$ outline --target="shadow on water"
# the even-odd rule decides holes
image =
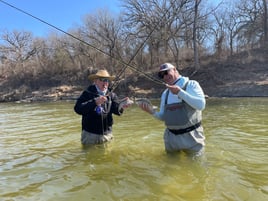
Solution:
[[[268,143],[267,130],[268,120],[267,116],[268,100],[259,98],[253,99],[242,98],[244,99],[209,99],[206,108],[203,113],[203,122],[206,138],[206,146],[204,154],[200,157],[190,157],[183,153],[166,154],[164,150],[163,135],[164,127],[163,123],[153,118],[135,106],[131,107],[120,117],[115,116],[114,135],[114,140],[110,143],[83,148],[80,143],[80,117],[73,112],[73,102],[42,103],[26,104],[0,104],[0,111],[0,198],[4,200],[78,200],[140,200],[201,200],[205,201],[216,200],[268,200],[268,164],[267,159]]]

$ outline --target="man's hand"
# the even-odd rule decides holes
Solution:
[[[100,105],[103,104],[107,101],[107,97],[105,96],[99,96],[99,97],[95,99],[95,101],[96,105]]]
[[[139,107],[146,112],[150,114],[154,114],[155,111],[154,110],[151,105],[147,104],[149,103],[143,102],[145,103],[138,104]]]
[[[175,85],[170,85],[166,84],[166,87],[174,94],[178,94],[181,89],[179,86]]]

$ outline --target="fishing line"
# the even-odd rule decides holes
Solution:
[[[166,84],[160,80],[145,73],[129,63],[126,63],[125,61],[116,58],[104,51],[83,40],[61,29],[60,28],[53,25],[52,24],[45,21],[40,18],[33,15],[23,10],[8,3],[2,0],[0,0],[3,4],[5,4],[10,7],[14,8],[14,9],[27,15],[53,28],[69,36],[90,47],[107,56],[115,60],[124,66],[124,70],[128,67],[133,70],[143,75],[150,80],[158,84],[162,84],[160,85]],[[139,49],[142,48],[141,46]],[[123,73],[122,71],[121,75]]]
[[[147,36],[143,42],[136,51],[134,55],[132,56],[127,64],[128,65],[123,66],[119,73],[116,76],[115,80],[111,86],[111,91],[112,91],[116,88],[117,88],[120,83],[120,78],[125,71],[128,66],[137,55],[142,48],[150,37],[151,37],[152,34],[163,20],[166,15],[173,6],[176,0],[172,1],[171,0],[170,6],[166,11],[160,18],[160,19],[155,25],[151,31]],[[150,76],[150,77],[154,79],[151,81],[159,83],[160,81],[160,80]],[[160,85],[161,84],[166,84],[161,81]],[[147,75],[146,73],[142,73],[145,75],[145,74]],[[156,80],[158,81],[155,81]]]

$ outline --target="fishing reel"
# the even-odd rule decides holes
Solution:
[[[97,106],[95,110],[98,115],[102,115],[100,114],[104,113],[104,110],[102,106]]]
[[[112,102],[110,98],[108,98],[108,100],[107,104],[99,105],[95,108],[95,110],[98,115],[108,114],[111,108]]]

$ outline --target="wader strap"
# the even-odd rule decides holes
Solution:
[[[165,101],[165,106],[167,103],[169,93],[169,91],[168,89],[166,94]],[[185,90],[186,90],[189,80],[185,83],[185,84],[182,89]],[[183,99],[182,102],[184,102]]]
[[[110,95],[106,97],[108,98],[108,104],[107,113],[109,113],[111,109],[112,101],[112,99]]]

